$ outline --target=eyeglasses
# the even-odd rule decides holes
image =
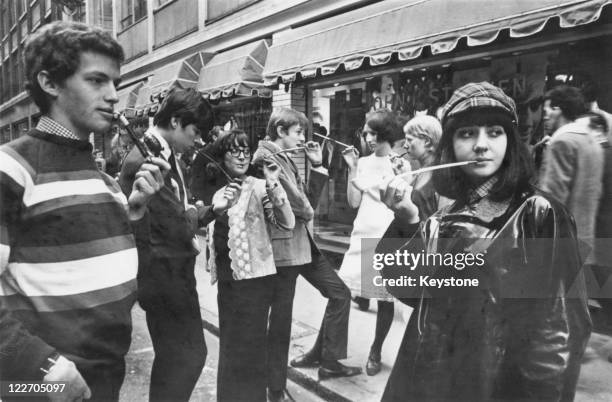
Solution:
[[[245,158],[247,158],[251,156],[251,150],[247,148],[233,148],[228,151],[232,157],[236,157],[236,158],[240,157],[241,152],[243,154]]]

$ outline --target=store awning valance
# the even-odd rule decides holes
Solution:
[[[261,40],[215,55],[200,71],[198,89],[206,97],[210,99],[229,98],[236,96],[254,96],[271,97],[271,90],[263,86],[263,79],[262,75],[268,52],[269,43],[265,40]]]
[[[148,82],[140,89],[135,107],[140,110],[153,107],[157,103],[159,98],[163,98],[165,94],[173,87],[186,88],[193,88],[197,87],[200,70],[204,64],[212,58],[213,54],[206,52],[198,52],[186,58],[173,62],[162,67],[155,71],[153,75],[149,77]]]
[[[432,55],[452,51],[461,38],[466,38],[469,46],[483,45],[494,41],[501,30],[508,29],[511,37],[524,37],[540,32],[550,18],[559,17],[561,28],[568,28],[593,22],[598,19],[604,6],[610,4],[611,0],[414,0],[387,0],[301,27],[276,34],[273,38],[264,71],[265,85],[273,85],[281,80],[285,82],[293,81],[298,73],[306,79],[316,76],[318,69],[322,75],[333,74],[341,64],[348,71],[359,68],[367,57],[372,66],[386,64],[395,53],[401,61],[419,57],[424,47],[430,46]]]
[[[136,83],[123,88],[118,91],[118,102],[115,106],[114,109],[119,112],[123,112],[127,109],[132,109],[136,104],[138,98],[138,94],[143,85],[142,81]]]

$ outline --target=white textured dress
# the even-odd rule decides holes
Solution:
[[[375,286],[373,282],[375,276],[381,273],[373,269],[372,261],[377,243],[386,231],[394,217],[394,213],[381,202],[379,190],[381,182],[394,176],[389,156],[382,157],[372,154],[358,160],[357,169],[354,181],[357,187],[363,190],[358,212],[353,224],[349,248],[345,255],[339,272],[340,276],[351,290],[353,295],[368,298],[377,298],[392,301],[392,297],[383,286]],[[372,239],[363,242],[362,239]]]

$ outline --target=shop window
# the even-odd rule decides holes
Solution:
[[[13,139],[18,138],[26,134],[29,130],[28,123],[27,119],[13,124],[13,133],[12,137]]]
[[[361,133],[365,120],[365,116],[375,102],[368,99],[368,90],[370,90],[370,97],[374,85],[362,79],[362,81],[315,89],[312,93],[312,115],[316,112],[319,125],[325,128],[330,138],[345,144],[356,147],[364,155],[366,150],[362,148]],[[327,141],[323,146],[323,163],[328,169],[330,177],[329,184],[321,197],[317,214],[320,222],[331,222],[350,225],[354,221],[356,213],[348,204],[346,196],[348,171],[341,154],[344,147]],[[320,138],[314,137],[311,139],[321,142]],[[380,96],[380,86],[376,92]]]
[[[219,125],[228,128],[237,128],[243,130],[247,133],[252,144],[256,144],[265,137],[267,125],[272,109],[270,98],[265,98],[251,97],[243,99],[236,98],[231,101],[223,101],[214,106],[215,116],[215,125]]]
[[[121,3],[121,15],[120,26],[121,30],[124,30],[141,19],[147,16],[147,0],[127,0],[122,2]]]
[[[227,16],[237,12],[251,5],[260,1],[261,0],[207,0],[207,18],[205,22],[208,24],[223,18]]]

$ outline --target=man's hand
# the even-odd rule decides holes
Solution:
[[[353,147],[352,146],[342,151],[341,155],[347,164],[349,170],[354,170],[357,168],[357,164],[359,156],[359,152]]]
[[[131,193],[128,199],[129,211],[130,220],[136,220],[141,219],[145,212],[146,206],[151,196],[158,192],[164,185],[164,174],[170,170],[170,165],[164,160],[160,158],[154,157],[149,161],[145,161],[141,166],[139,170],[136,174]]]
[[[241,185],[237,183],[231,183],[225,187],[221,196],[214,197],[213,202],[213,212],[218,215],[231,208],[240,196],[241,190]]]
[[[399,175],[403,173],[406,173],[411,171],[411,166],[409,162],[403,158],[397,155],[393,155],[395,156],[391,156],[391,162],[393,171],[395,175]]]
[[[312,165],[317,165],[317,166],[322,164],[322,152],[321,145],[314,141],[310,141],[305,144],[305,152],[306,156]]]
[[[411,200],[412,187],[405,180],[400,177],[395,177],[385,186],[380,191],[381,201],[395,213],[406,221],[406,223],[417,223],[419,219],[418,215],[419,211],[417,206]]]
[[[72,361],[68,360],[61,355],[43,379],[43,382],[58,382],[67,383],[62,393],[54,392],[47,393],[48,400],[55,402],[74,401],[78,401],[91,398],[91,391],[83,378]]]
[[[263,170],[264,176],[268,184],[268,185],[272,185],[277,182],[278,182],[281,170],[278,164],[273,161],[273,160],[269,159],[264,161],[263,166]]]

